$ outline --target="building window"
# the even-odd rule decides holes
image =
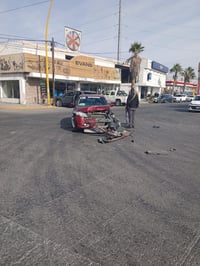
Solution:
[[[2,81],[2,89],[3,95],[2,93],[3,98],[18,98],[18,99],[20,98],[19,85],[19,81],[17,80],[13,80],[9,81]]]

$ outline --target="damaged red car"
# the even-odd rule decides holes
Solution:
[[[92,95],[80,95],[76,102],[76,104],[73,110],[72,115],[72,127],[75,129],[81,129],[85,132],[92,133],[99,132],[97,131],[102,130],[107,127],[110,122],[110,111],[111,105],[107,103],[106,99],[103,95],[99,95],[96,94]]]

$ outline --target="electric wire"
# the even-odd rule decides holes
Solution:
[[[83,28],[83,26],[87,28],[86,26],[90,27],[92,25],[96,22],[100,22],[105,20],[108,17],[112,16],[116,16],[117,12],[113,12],[112,14],[100,16],[98,18],[91,20],[89,20],[84,23],[80,24]],[[127,26],[128,30],[129,28],[132,36],[135,33],[141,34],[141,32],[145,33],[156,34],[155,29],[150,29],[144,27],[143,29],[139,30],[138,31],[138,27],[133,27]],[[49,1],[45,0],[47,1],[42,1],[20,7],[2,11],[0,11],[0,14],[16,11],[20,9],[42,4],[45,3],[50,2]],[[34,39],[21,37],[16,35],[4,35],[0,34],[0,39],[4,38],[2,37],[7,37],[4,39],[9,41],[14,38],[18,37],[19,40],[39,41],[43,42],[42,40],[38,40]],[[153,42],[150,43],[151,47],[158,47],[158,45],[160,49],[167,50],[175,50],[178,48],[176,47],[169,47],[167,42],[165,46],[161,46]],[[185,40],[189,37],[187,36],[181,36],[170,34],[168,32],[168,37],[175,41],[179,39]],[[134,16],[134,18],[135,19],[146,21],[149,23],[157,23],[155,19],[154,21],[153,18],[150,22],[145,16],[141,15],[142,16],[138,15]],[[116,54],[116,52],[110,51],[101,52],[97,52],[91,53],[91,49],[90,52],[85,52],[89,54],[108,55],[112,55]],[[109,38],[101,38],[101,35],[99,39],[100,40],[96,39],[95,43],[99,43],[108,41],[112,39],[113,39],[117,38],[113,36]],[[160,21],[160,25],[167,26],[165,25],[177,26],[176,24],[164,21]],[[97,33],[98,34],[103,28],[99,31],[95,30],[94,32],[90,32],[89,31],[88,36],[90,36]],[[120,54],[129,54],[127,49],[127,51],[120,51]],[[192,40],[197,40],[199,39],[197,34],[196,33],[195,37],[196,38],[192,37]],[[122,31],[122,40],[123,40],[127,39]],[[65,46],[58,42],[57,43],[58,46],[62,46],[64,47]],[[181,49],[186,51],[186,50],[190,51],[190,48],[186,49],[187,48],[183,48]],[[122,21],[122,26],[125,25],[123,19]],[[89,47],[90,43],[86,43],[87,47]],[[188,25],[184,25],[185,28]],[[180,34],[182,34],[182,31],[180,31]],[[93,45],[94,42],[90,44]],[[125,10],[124,13],[126,12]],[[106,29],[107,30],[108,26]],[[130,40],[130,35],[129,38]]]
[[[49,2],[49,0],[44,0],[46,1],[42,1],[38,2],[23,6],[10,9],[6,10],[0,11],[0,14],[8,13],[22,9],[34,6],[40,5],[44,3]]]

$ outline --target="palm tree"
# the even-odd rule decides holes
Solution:
[[[144,51],[144,48],[141,43],[135,42],[130,46],[129,52],[131,52],[134,54],[126,61],[129,62],[130,62],[130,65],[131,81],[133,87],[138,80],[138,78],[140,70],[140,65],[142,60],[139,54]]]
[[[174,94],[174,90],[176,85],[176,83],[178,79],[178,74],[181,74],[182,73],[182,69],[181,65],[177,63],[178,64],[176,64],[170,69],[170,73],[174,73],[173,78],[173,84],[172,95]]]
[[[184,83],[183,92],[184,92],[186,87],[186,83],[189,83],[191,79],[194,79],[195,77],[195,72],[193,68],[191,67],[190,67],[186,68],[186,69],[181,72],[183,73],[181,73],[184,78]]]

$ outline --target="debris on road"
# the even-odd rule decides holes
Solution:
[[[104,137],[98,138],[98,142],[102,144],[107,143],[109,143],[123,139],[129,136],[130,134],[130,132],[126,131],[125,130],[121,132],[117,131],[109,131],[109,130],[105,133]]]
[[[175,148],[171,148],[167,151],[168,150],[155,151],[149,150],[145,151],[146,154],[161,155],[168,155],[169,152],[176,151],[176,149]]]

